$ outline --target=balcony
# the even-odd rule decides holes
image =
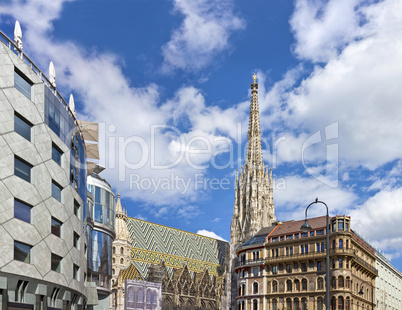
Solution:
[[[376,276],[378,276],[378,270],[376,269],[372,266],[359,257],[355,257],[354,262],[355,262],[359,264],[363,267],[367,269],[371,272]]]
[[[312,258],[319,258],[324,257],[326,256],[326,252],[321,252],[311,251],[313,252],[303,253],[299,253],[286,255],[280,255],[273,257],[267,257],[266,259],[266,263],[281,262],[291,261],[298,260],[304,260]]]
[[[354,249],[346,248],[337,248],[333,249],[330,249],[330,255],[343,255],[355,257],[355,251]]]
[[[239,261],[235,263],[235,268],[241,267],[244,266],[260,265],[265,263],[265,259],[257,259],[253,260],[249,260]]]

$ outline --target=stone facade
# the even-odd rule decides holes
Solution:
[[[238,284],[237,309],[246,310],[264,309],[268,310],[285,309],[314,309],[321,310],[325,308],[325,261],[326,255],[325,242],[326,238],[325,217],[308,219],[312,229],[309,233],[303,233],[300,228],[304,221],[290,221],[276,224],[266,235],[263,248],[260,244],[253,245],[247,244],[238,250],[239,257],[235,269],[239,276]],[[345,310],[358,309],[372,309],[375,304],[374,290],[375,282],[378,272],[375,267],[375,251],[351,229],[349,216],[336,216],[331,219],[330,228],[330,310],[341,309]],[[254,252],[259,252],[259,257],[264,259],[255,259]]]
[[[376,251],[376,267],[378,270],[378,277],[376,280],[375,296],[377,307],[376,305],[376,309],[384,309],[393,310],[402,309],[402,273],[400,272],[394,267],[391,264],[383,255]]]
[[[123,309],[126,303],[125,284],[127,280],[135,280],[161,284],[162,290],[162,309],[227,309],[226,300],[226,281],[225,264],[228,253],[228,243],[168,227],[136,219],[128,218],[124,212],[119,198],[118,198],[116,217],[116,239],[113,244],[115,249],[113,256],[113,269],[115,273],[113,277],[113,292],[111,300],[111,309]]]
[[[230,245],[230,273],[231,290],[228,290],[228,298],[231,302],[232,310],[236,305],[235,297],[236,295],[236,284],[237,280],[234,271],[234,262],[236,259],[236,249],[258,232],[263,227],[271,226],[276,220],[273,199],[273,184],[272,171],[265,166],[262,159],[261,136],[258,97],[258,83],[255,82],[255,74],[254,81],[251,85],[251,96],[250,117],[249,121],[247,154],[244,166],[236,173],[235,200],[233,215],[231,224]]]
[[[8,306],[41,309],[52,307],[62,309],[82,309],[86,301],[86,292],[85,281],[87,266],[85,251],[87,245],[82,219],[86,201],[85,162],[83,139],[74,115],[56,89],[51,86],[43,73],[23,55],[18,50],[9,39],[0,33],[0,209],[0,308],[4,309]],[[73,168],[77,169],[74,175],[70,174]],[[61,118],[63,122],[62,129],[60,123]]]

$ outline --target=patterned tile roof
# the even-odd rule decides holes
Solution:
[[[143,280],[137,268],[132,264],[130,264],[130,266],[123,270],[120,270],[119,275],[119,281],[121,280],[123,283],[126,279],[133,280]]]
[[[169,227],[133,218],[128,218],[127,224],[132,242],[131,255],[132,262],[138,270],[143,278],[147,277],[148,266],[151,264],[158,264],[163,260],[169,273],[172,274],[174,269],[180,269],[186,264],[191,273],[195,272],[198,273],[208,269],[210,275],[219,276],[224,270],[226,253],[230,245],[226,242]]]

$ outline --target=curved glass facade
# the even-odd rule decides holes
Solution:
[[[114,239],[115,205],[115,196],[109,184],[103,179],[95,174],[87,177],[87,189],[91,197],[88,201],[87,215],[89,225],[87,226],[88,244],[88,281],[95,282],[97,287],[107,290],[111,290],[112,268],[112,244]]]
[[[97,286],[103,288],[110,289],[110,285],[112,276],[112,245],[113,239],[110,235],[100,231],[94,229],[92,232],[92,248],[91,261],[89,265],[91,269],[89,281],[95,282]]]
[[[92,210],[92,219],[97,223],[102,224],[108,227],[112,230],[114,230],[115,214],[115,195],[111,192],[110,192],[105,189],[95,185],[88,184],[88,191],[90,191],[94,197],[94,204],[93,209],[88,211],[91,213]]]

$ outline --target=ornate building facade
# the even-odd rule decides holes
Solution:
[[[300,228],[304,221],[288,221],[269,228],[264,228],[265,232],[261,231],[261,236],[266,235],[263,248],[260,243],[254,246],[247,242],[238,251],[239,258],[235,269],[239,276],[238,284],[237,309],[245,310],[310,309],[324,310],[325,306],[325,261],[326,253],[325,242],[326,238],[325,217],[308,219],[312,229],[309,233],[302,232]],[[375,282],[378,272],[375,268],[375,251],[351,229],[349,216],[336,216],[331,218],[330,229],[330,310],[374,309],[375,303]],[[255,252],[259,253],[259,259],[255,259]]]
[[[236,259],[236,249],[253,236],[263,227],[271,226],[276,220],[273,199],[273,185],[272,170],[268,171],[268,167],[265,166],[262,158],[261,137],[258,96],[258,83],[256,83],[256,75],[254,74],[254,80],[251,84],[251,100],[249,122],[246,160],[244,165],[236,175],[234,211],[231,224],[230,245],[230,267],[231,273],[230,277],[231,287],[230,292],[228,289],[228,299],[230,300],[232,310],[236,305],[236,285],[237,281],[234,266]]]
[[[227,242],[217,240],[165,226],[127,217],[123,210],[119,196],[117,203],[116,216],[116,238],[113,244],[113,277],[111,305],[111,309],[124,309],[126,303],[143,305],[144,309],[156,309],[152,298],[147,299],[146,294],[126,296],[126,288],[130,280],[143,281],[149,283],[160,283],[162,291],[162,309],[227,309],[226,300],[226,265],[229,252],[229,246]],[[136,300],[127,299],[132,297]]]

